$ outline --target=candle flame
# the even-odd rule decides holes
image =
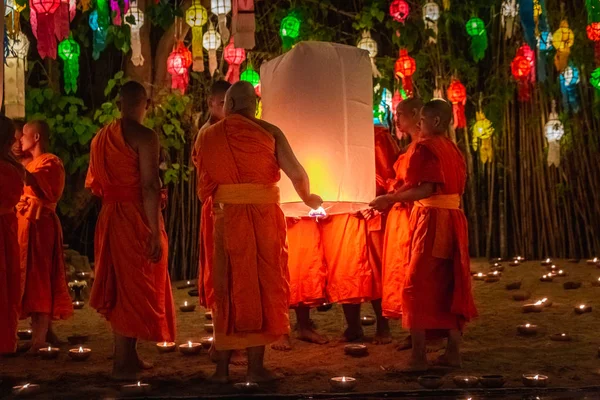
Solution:
[[[481,272],[477,274],[479,276],[477,277],[482,277],[483,276],[483,272],[482,274]],[[600,281],[600,278],[599,279]]]
[[[552,260],[548,258],[547,257],[546,262],[550,262]]]
[[[543,303],[543,301],[538,301],[533,305],[542,305]]]
[[[250,382],[246,382],[246,386],[250,386],[252,384]]]
[[[594,262],[598,262],[598,258],[594,258],[593,261]]]
[[[23,384],[22,388],[25,389],[29,387],[30,385],[30,383],[28,383],[24,385]]]
[[[165,340],[165,343],[164,341],[162,345],[165,347],[167,346],[167,342]]]
[[[184,301],[184,306],[187,306],[188,304],[188,302],[186,301]]]
[[[559,270],[558,273],[561,274],[563,273],[563,270]]]
[[[138,388],[139,387],[141,386],[141,382],[139,380],[137,383]]]
[[[52,347],[50,346],[48,346],[48,351],[51,351],[52,349]]]
[[[545,298],[544,298],[540,301],[545,302],[549,299]]]
[[[79,353],[83,353],[83,348],[80,346],[78,350]]]
[[[527,328],[529,328],[531,326],[528,322],[525,326]]]
[[[580,309],[584,309],[585,308],[585,304],[584,306],[583,304],[579,306]]]
[[[346,382],[346,377],[344,377],[346,376],[342,377],[342,382]]]
[[[533,378],[534,380],[538,380],[539,379],[539,375],[535,375]]]
[[[188,286],[190,283],[191,285],[191,281],[187,281]]]
[[[188,347],[192,347],[192,342],[190,341],[188,341]]]
[[[543,278],[547,278],[547,275],[543,275]]]
[[[567,335],[564,333],[562,333],[561,336],[564,337]]]

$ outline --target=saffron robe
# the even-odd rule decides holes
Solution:
[[[49,314],[52,319],[66,319],[73,315],[72,301],[67,286],[63,250],[63,238],[61,224],[55,211],[58,202],[62,195],[65,183],[65,172],[61,160],[53,154],[45,153],[32,160],[26,168],[35,178],[40,190],[43,194],[43,198],[39,198],[30,186],[25,186],[24,191],[17,206],[18,232],[19,237],[22,289],[21,319],[26,319],[33,313]]]
[[[471,288],[470,264],[468,248],[468,231],[466,218],[459,206],[466,182],[466,168],[464,159],[458,147],[447,138],[439,136],[419,141],[411,145],[406,155],[408,159],[405,180],[406,187],[411,188],[424,183],[435,183],[437,192],[429,198],[415,202],[410,216],[408,237],[403,250],[407,255],[404,285],[402,291],[402,324],[405,329],[457,329],[462,330],[466,322],[477,316]]]
[[[202,219],[202,231],[206,233],[207,246],[212,242],[212,252],[207,255],[212,266],[211,285],[214,291],[212,306],[214,329],[214,345],[217,350],[230,350],[266,345],[275,341],[282,335],[289,333],[289,277],[287,267],[286,229],[284,216],[279,206],[279,193],[276,184],[280,178],[280,168],[276,158],[274,137],[255,122],[239,115],[231,115],[201,133],[198,146],[198,169],[201,201],[212,206],[210,213]]]
[[[2,194],[0,198],[0,322],[0,353],[11,353],[16,350],[17,340],[17,328],[20,312],[21,290],[21,277],[17,219],[14,208],[18,203],[23,191],[23,177],[19,170],[14,166],[4,161],[0,161],[0,190]]]
[[[91,292],[90,305],[105,317],[110,323],[114,332],[122,336],[152,341],[174,341],[176,332],[176,327],[171,285],[168,269],[168,242],[162,215],[159,222],[162,235],[162,259],[157,263],[152,263],[147,256],[147,247],[151,234],[144,211],[140,178],[139,155],[125,142],[120,120],[118,120],[100,130],[92,142],[89,167],[86,180],[86,187],[91,189],[92,193],[103,200],[95,231],[95,280]]]

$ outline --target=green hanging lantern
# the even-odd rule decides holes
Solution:
[[[600,68],[597,68],[592,72],[590,80],[591,85],[597,90],[600,91]]]
[[[80,47],[78,43],[70,37],[59,43],[58,50],[59,57],[64,61],[63,72],[64,88],[66,93],[75,93],[77,90],[77,83],[79,72],[79,65]]]
[[[282,39],[284,52],[285,51],[289,50],[295,43],[298,37],[299,37],[301,21],[292,12],[282,20],[280,30],[280,35]]]
[[[239,80],[246,81],[252,84],[255,89],[260,83],[260,77],[259,73],[255,70],[254,70],[252,65],[251,64],[247,66],[247,68],[242,73]]]
[[[484,58],[486,50],[488,46],[488,40],[487,33],[484,22],[480,18],[474,17],[469,20],[466,25],[466,29],[467,33],[471,38],[471,45],[470,47],[471,53],[475,62],[478,62]]]

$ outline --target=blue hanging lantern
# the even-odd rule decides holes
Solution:
[[[580,72],[577,67],[571,64],[560,74],[559,78],[564,110],[570,110],[574,113],[578,113],[580,109],[578,90],[578,85],[580,81]]]

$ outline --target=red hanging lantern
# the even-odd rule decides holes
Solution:
[[[398,22],[404,23],[408,17],[410,10],[408,3],[404,0],[394,0],[390,5],[390,14],[393,19]]]
[[[517,54],[511,64],[511,70],[513,77],[517,80],[519,91],[518,95],[519,101],[529,101],[531,97],[531,91],[530,78],[532,67],[532,63],[525,55],[521,55]]]
[[[193,58],[191,53],[185,46],[181,40],[175,45],[174,49],[169,56],[167,62],[167,67],[168,71],[172,76],[172,89],[178,89],[184,94],[189,82],[189,74],[188,70],[192,63]]]
[[[68,38],[70,31],[70,9],[69,11],[70,4],[70,0],[61,0],[59,6],[56,11],[54,15],[54,32],[59,42],[64,40]]]
[[[398,90],[396,90],[392,98],[392,113],[395,114],[398,106],[403,100],[403,98],[401,94],[400,94]]]
[[[245,49],[241,48],[236,48],[234,44],[234,40],[232,36],[229,44],[224,48],[223,56],[225,60],[229,65],[229,67],[225,79],[229,82],[233,84],[239,81],[241,64],[245,61],[246,57]]]
[[[465,106],[466,104],[467,95],[465,86],[457,79],[453,79],[447,90],[448,100],[452,103],[453,107],[454,119],[454,128],[465,128],[466,126]]]
[[[37,48],[41,58],[49,57],[56,60],[57,50],[57,41],[55,37],[54,18],[54,14],[61,4],[61,0],[30,0],[30,8],[33,13],[35,13],[35,19],[36,23],[32,25],[38,39]]]
[[[402,80],[402,85],[404,89],[408,96],[412,96],[413,90],[412,76],[416,71],[416,63],[414,59],[408,55],[408,51],[405,49],[401,49],[397,60],[395,64],[395,75]]]
[[[595,45],[594,50],[595,48],[595,57],[596,65],[600,65],[600,22],[595,22],[588,25],[586,29],[588,38],[593,41]]]

